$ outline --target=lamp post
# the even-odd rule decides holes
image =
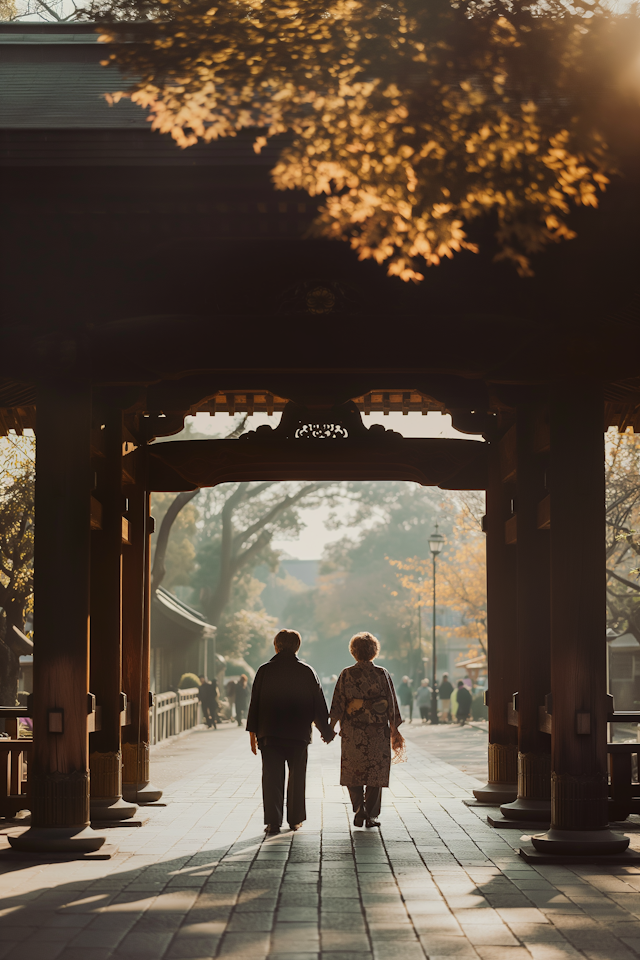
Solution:
[[[419,577],[420,590],[418,604],[418,656],[415,668],[416,671],[419,671],[419,661],[422,657],[422,619],[421,615],[422,599],[422,590],[423,578]],[[424,668],[423,670],[423,677],[424,675]]]
[[[429,539],[429,545],[433,560],[433,592],[432,615],[432,685],[431,708],[431,724],[438,724],[438,703],[436,681],[436,670],[437,666],[436,647],[436,560],[437,556],[441,551],[445,542],[445,537],[438,532],[438,524],[436,523],[435,530]]]

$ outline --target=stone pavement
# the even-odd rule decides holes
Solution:
[[[425,727],[408,728],[409,762],[392,768],[392,786],[384,795],[381,830],[353,829],[344,791],[338,784],[339,744],[314,743],[310,751],[308,820],[301,831],[263,840],[259,785],[260,763],[248,750],[248,734],[228,725],[217,731],[198,731],[157,751],[153,765],[154,780],[166,787],[167,806],[152,809],[144,827],[111,829],[108,838],[120,847],[113,860],[44,864],[0,859],[0,960],[207,960],[214,957],[247,960],[399,960],[530,960],[628,960],[640,956],[640,867],[527,866],[517,855],[518,831],[498,832],[487,825],[482,811],[462,803],[478,780],[430,752],[430,743],[451,755],[458,735],[460,767],[479,742],[464,730],[430,731]]]

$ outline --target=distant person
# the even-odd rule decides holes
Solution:
[[[198,698],[200,702],[204,719],[207,727],[217,729],[218,711],[218,693],[217,684],[215,680],[213,682],[204,676],[199,677],[200,684],[198,692]]]
[[[440,714],[441,722],[446,723],[451,719],[451,698],[454,688],[450,681],[447,673],[444,673],[438,691],[440,703]]]
[[[235,686],[235,713],[238,726],[241,726],[246,712],[249,699],[250,690],[248,684],[248,679],[246,675],[242,674]]]
[[[398,688],[397,694],[400,706],[401,715],[404,721],[408,719],[410,724],[412,722],[413,706],[413,697],[411,689],[411,679],[407,676],[403,676],[402,682]]]
[[[236,682],[230,679],[225,685],[225,695],[227,699],[229,705],[230,715],[230,719],[232,719],[233,715],[235,700]]]
[[[415,702],[423,722],[427,722],[429,718],[432,695],[431,689],[429,685],[429,681],[425,677],[422,681],[415,694]]]
[[[349,644],[349,650],[356,663],[342,671],[336,685],[330,711],[332,726],[340,722],[341,750],[341,768],[340,783],[348,788],[354,813],[354,827],[379,827],[382,787],[388,787],[392,748],[397,757],[404,749],[404,740],[398,729],[402,721],[389,673],[372,662],[381,649],[378,640],[368,632],[354,635]]]
[[[472,701],[472,696],[468,688],[461,679],[457,685],[457,707],[456,716],[460,725],[464,725],[470,713]]]
[[[288,768],[287,799],[287,819],[291,830],[297,830],[306,818],[305,790],[308,746],[311,740],[311,725],[315,724],[325,742],[331,742],[335,735],[329,723],[327,706],[319,679],[312,667],[296,657],[302,640],[297,630],[280,630],[274,640],[275,656],[259,668],[254,681],[246,726],[250,734],[251,748],[255,755],[260,748],[262,759],[262,780],[264,819],[267,835],[278,834],[283,821],[285,762]]]

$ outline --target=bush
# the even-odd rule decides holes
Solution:
[[[182,690],[194,688],[200,686],[199,678],[194,673],[186,673],[182,675],[178,684],[178,690]]]

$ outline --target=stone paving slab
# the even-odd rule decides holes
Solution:
[[[107,837],[119,850],[110,861],[0,861],[0,960],[370,960],[631,960],[640,956],[640,866],[549,865],[525,863],[516,852],[527,836],[489,828],[485,810],[464,804],[477,781],[467,771],[469,750],[477,754],[483,733],[449,728],[440,731],[416,725],[407,729],[409,762],[392,768],[391,789],[384,791],[381,830],[354,829],[345,790],[338,785],[339,744],[313,743],[310,753],[307,821],[301,831],[263,838],[259,762],[249,751],[247,733],[227,724],[216,731],[198,731],[154,753],[153,780],[164,788],[167,806],[144,809],[148,820],[140,829],[112,828]],[[632,848],[640,851],[640,833],[632,832]]]

